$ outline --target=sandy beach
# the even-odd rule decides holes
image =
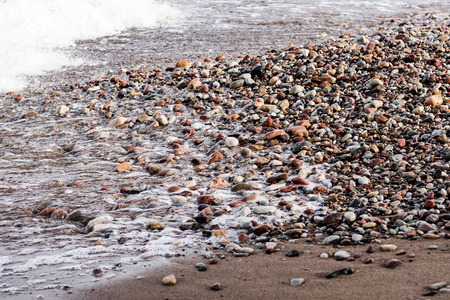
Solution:
[[[170,259],[172,265],[140,274],[135,274],[127,279],[101,284],[89,289],[75,288],[70,295],[61,291],[57,295],[69,299],[222,299],[366,299],[370,300],[381,299],[448,299],[448,294],[430,293],[429,284],[450,281],[449,273],[450,243],[446,240],[428,241],[422,240],[412,241],[393,239],[383,240],[383,244],[392,243],[399,247],[393,252],[382,252],[377,248],[382,244],[373,244],[361,246],[335,247],[328,245],[307,244],[301,241],[280,245],[279,251],[269,255],[262,252],[248,257],[240,258],[228,256],[224,259],[218,259],[218,263],[211,265],[208,260],[195,255],[178,259]],[[351,261],[338,261],[332,258],[323,259],[318,256],[323,253],[332,253],[341,249],[349,251],[353,257],[358,257]],[[326,274],[342,267],[352,267],[356,272],[350,275],[342,275],[329,279],[325,278]],[[175,286],[163,286],[161,279],[173,273],[178,281]],[[384,263],[393,258],[401,260],[403,264],[394,269],[385,268]],[[294,278],[304,278],[305,282],[301,286],[292,287],[289,282]],[[194,266],[199,262],[203,262],[208,266],[208,271],[200,272]],[[297,257],[285,257],[290,250],[298,250],[301,254]],[[221,283],[222,290],[212,290],[211,286],[216,283]],[[429,250],[429,245],[438,245],[436,250]],[[374,249],[374,253],[366,253],[369,246]],[[374,259],[371,264],[364,263],[365,259]],[[398,255],[403,249],[406,254]]]

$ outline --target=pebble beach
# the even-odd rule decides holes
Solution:
[[[134,66],[114,66],[114,72],[95,67],[95,74],[78,72],[50,77],[51,87],[2,94],[0,118],[2,166],[0,189],[6,218],[0,221],[5,248],[0,257],[1,292],[12,299],[56,299],[63,296],[81,299],[167,299],[190,299],[197,297],[240,299],[247,293],[249,299],[302,298],[333,299],[446,299],[450,292],[449,262],[450,254],[450,70],[450,20],[441,14],[419,13],[379,21],[372,27],[304,41],[247,53],[223,52],[210,57],[178,54],[176,59],[160,58],[157,65],[144,57],[136,57]]]

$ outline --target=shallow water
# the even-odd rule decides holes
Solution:
[[[167,185],[184,183],[188,178],[191,166],[181,169],[175,182],[149,177],[147,171],[137,168],[127,174],[118,174],[113,171],[121,157],[126,156],[124,134],[100,122],[98,116],[69,117],[63,118],[56,116],[55,110],[63,103],[71,107],[72,111],[80,111],[89,104],[68,89],[62,88],[55,94],[52,88],[67,82],[72,84],[110,72],[117,72],[122,68],[131,68],[141,64],[149,67],[170,65],[182,58],[196,59],[214,56],[223,53],[232,58],[286,46],[291,42],[298,45],[306,43],[310,38],[318,41],[326,39],[326,35],[337,35],[351,31],[358,34],[368,32],[361,29],[379,24],[382,19],[397,17],[402,13],[413,13],[440,8],[438,1],[382,1],[356,1],[351,5],[344,1],[302,1],[173,1],[167,3],[185,13],[176,22],[161,28],[138,28],[113,35],[79,42],[63,51],[89,63],[48,74],[42,77],[27,78],[32,89],[23,91],[27,101],[18,102],[3,94],[0,98],[1,111],[0,116],[0,203],[2,207],[0,239],[2,243],[0,250],[0,291],[6,294],[16,294],[18,298],[33,291],[33,298],[44,290],[60,289],[81,278],[88,280],[105,280],[124,270],[117,263],[127,266],[151,256],[177,253],[183,249],[197,249],[199,245],[212,244],[217,240],[206,240],[196,233],[182,233],[176,226],[192,217],[178,212],[182,208],[172,207],[167,191]],[[107,212],[115,219],[107,233],[87,233],[83,227],[73,223],[44,218],[38,213],[49,205],[61,207],[71,212],[77,209],[88,210],[94,217]],[[160,158],[173,151],[159,135],[144,142],[145,152],[140,154],[152,159]],[[145,219],[160,217],[171,225],[162,231],[149,231],[145,229]],[[124,197],[119,192],[122,187],[141,187],[145,192]],[[124,109],[138,113],[142,102],[130,101]],[[102,268],[106,274],[100,279],[92,276],[93,268]],[[112,210],[120,202],[134,203],[125,209]],[[238,199],[236,195],[224,193],[219,196],[228,201]],[[124,236],[130,238],[129,242],[118,244],[117,240]],[[231,216],[215,219],[226,224]],[[72,152],[64,149],[77,140]],[[33,117],[23,117],[32,112],[38,113]],[[188,204],[184,209],[195,208],[194,204]],[[40,93],[31,92],[40,88]],[[192,193],[198,196],[201,190]]]

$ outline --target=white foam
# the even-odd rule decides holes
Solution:
[[[82,60],[75,60],[68,55],[67,47],[74,45],[75,41],[95,38],[113,34],[132,28],[138,27],[149,28],[169,24],[180,18],[180,12],[163,2],[155,0],[130,0],[125,2],[118,0],[0,0],[0,92],[6,92],[21,89],[27,85],[23,75],[37,75],[49,70],[57,69],[63,66],[79,64]]]

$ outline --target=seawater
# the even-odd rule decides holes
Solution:
[[[152,0],[130,0],[125,2],[118,0],[2,0],[0,4],[0,92],[19,90],[25,87],[27,83],[23,75],[40,75],[45,71],[57,69],[63,66],[75,65],[81,63],[82,59],[75,59],[67,49],[79,40],[92,39],[103,36],[115,34],[131,28],[140,27],[153,27],[164,26],[180,18],[180,12],[175,8],[164,2]]]
[[[251,0],[189,0],[130,0],[125,2],[118,0],[0,0],[0,92],[19,91],[27,86],[28,82],[25,75],[42,75],[47,71],[56,70],[64,66],[75,66],[86,62],[83,58],[76,55],[71,47],[76,41],[94,39],[100,37],[117,34],[133,28],[165,28],[177,25],[181,30],[201,26],[208,30],[212,28],[218,29],[249,28],[256,25],[284,22],[307,21],[318,18],[337,17],[343,20],[357,20],[366,21],[378,15],[390,15],[400,12],[414,13],[441,5],[443,1],[431,0],[381,0],[377,1],[365,0],[352,1],[344,0],[275,0],[271,1]]]

